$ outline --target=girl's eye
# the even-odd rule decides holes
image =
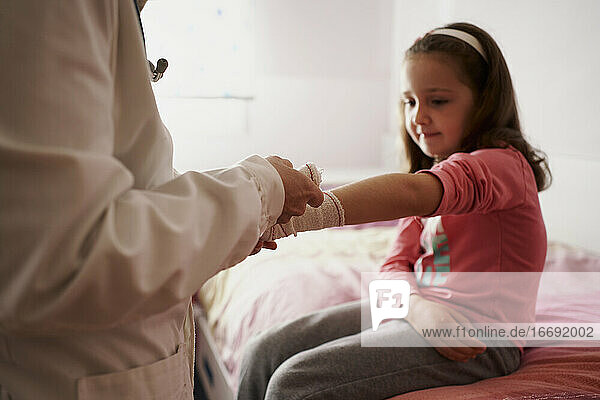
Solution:
[[[406,105],[411,106],[411,107],[415,105],[415,100],[411,99],[404,99],[403,102]]]
[[[435,105],[439,106],[448,103],[448,100],[442,99],[434,99],[433,101],[432,99],[432,104]]]

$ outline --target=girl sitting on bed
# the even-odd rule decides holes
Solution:
[[[406,52],[401,74],[403,127],[406,151],[410,166],[410,174],[386,174],[344,186],[327,193],[323,205],[270,230],[264,239],[268,241],[299,231],[401,218],[398,235],[391,253],[380,270],[418,274],[424,271],[442,272],[542,272],[546,252],[546,234],[537,194],[548,186],[551,178],[546,159],[526,141],[521,131],[511,78],[504,58],[494,40],[480,28],[466,23],[455,23],[430,32],[415,42]],[[347,303],[314,313],[262,333],[248,344],[241,369],[237,399],[385,399],[402,393],[439,386],[468,384],[482,379],[510,374],[520,365],[521,349],[517,346],[488,346],[475,339],[465,339],[459,347],[446,343],[429,344],[418,333],[424,328],[434,328],[442,322],[468,323],[469,319],[459,309],[465,293],[451,290],[445,297],[411,284],[410,311],[406,318],[383,323],[376,332],[363,331],[362,335],[377,335],[378,339],[402,338],[418,345],[409,347],[361,347],[361,302]],[[514,289],[510,296],[521,303],[531,301]]]

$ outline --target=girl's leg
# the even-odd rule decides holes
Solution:
[[[267,385],[274,371],[286,360],[296,354],[344,336],[353,335],[361,331],[361,307],[368,307],[368,302],[356,301],[343,304],[309,314],[290,323],[274,327],[262,333],[247,343],[240,371],[240,379],[237,396],[237,400],[260,400],[264,398]],[[364,316],[369,316],[367,311]]]
[[[329,342],[297,354],[288,359],[277,368],[270,379],[265,398],[269,400],[298,400],[371,399],[385,399],[402,393],[439,386],[468,384],[487,378],[505,375],[516,370],[520,362],[520,353],[518,348],[510,347],[488,347],[486,351],[468,362],[456,362],[443,357],[433,347],[361,347],[361,334],[359,333]],[[401,335],[414,344],[424,340],[405,320],[394,320],[383,324],[376,332],[366,331],[362,334],[369,336],[378,336],[375,340],[393,343]],[[294,340],[292,336],[287,340]]]

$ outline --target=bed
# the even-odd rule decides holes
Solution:
[[[255,334],[276,324],[291,320],[311,311],[360,298],[361,290],[361,272],[376,271],[387,252],[390,241],[395,237],[395,228],[393,223],[363,225],[353,229],[341,228],[300,234],[298,238],[287,238],[278,242],[279,248],[273,252],[265,250],[231,269],[222,272],[210,280],[195,296],[195,314],[197,334],[196,365],[201,384],[209,400],[233,400],[244,344]],[[600,347],[526,347],[519,370],[507,376],[485,380],[469,385],[440,387],[395,396],[391,400],[442,399],[600,399]],[[536,309],[537,322],[573,322],[600,323],[600,286],[598,280],[600,269],[600,255],[559,243],[549,243],[545,271],[554,272],[569,272],[569,281],[558,285],[541,280]]]

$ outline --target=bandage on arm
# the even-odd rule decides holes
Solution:
[[[262,241],[271,241],[292,235],[296,236],[298,232],[326,229],[324,228],[344,226],[345,221],[344,214],[344,210],[340,201],[332,192],[326,191],[324,194],[324,200],[321,206],[314,208],[308,205],[304,214],[300,216],[292,217],[288,223],[284,224],[277,224],[264,232],[260,239]],[[308,163],[299,170],[308,177],[318,186],[320,186],[322,179],[321,173],[314,164]]]

